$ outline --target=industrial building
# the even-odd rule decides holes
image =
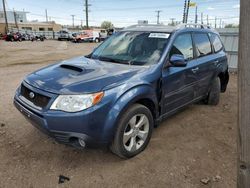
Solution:
[[[62,26],[61,25],[56,23],[53,21],[46,22],[30,21],[27,20],[27,13],[29,12],[23,11],[7,11],[6,14],[7,15],[8,27],[9,30],[19,30],[32,31],[36,32],[37,31],[52,31],[57,32],[61,30],[62,28]],[[5,33],[5,29],[6,25],[5,21],[4,12],[2,11],[0,11],[0,33]]]

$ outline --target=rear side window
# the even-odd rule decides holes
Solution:
[[[222,42],[221,41],[218,35],[217,34],[209,33],[210,38],[213,46],[214,48],[215,53],[216,53],[222,50],[223,48]]]
[[[193,50],[192,39],[191,34],[187,33],[188,34],[182,34],[178,36],[177,37],[174,42],[172,47],[170,51],[170,57],[175,54],[183,55],[186,60],[194,59],[193,58]]]
[[[208,35],[205,33],[195,33],[193,36],[194,42],[196,47],[197,57],[201,57],[211,54],[212,52],[211,46]]]

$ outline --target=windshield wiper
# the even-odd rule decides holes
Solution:
[[[122,60],[115,59],[107,57],[101,56],[100,55],[97,59],[101,60],[99,61],[104,61],[116,63],[120,63],[125,64],[126,62]]]
[[[127,63],[130,65],[141,65],[141,66],[146,64],[144,63],[146,62],[134,60],[132,60]]]

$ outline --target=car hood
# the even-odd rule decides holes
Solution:
[[[106,88],[111,88],[123,83],[134,76],[138,76],[138,73],[146,69],[146,67],[138,66],[130,66],[128,65],[104,62],[97,60],[90,59],[83,57],[76,58],[64,61],[58,63],[36,71],[29,75],[25,78],[25,82],[37,88],[54,93],[61,94],[91,93],[102,91]]]

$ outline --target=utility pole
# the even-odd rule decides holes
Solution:
[[[48,18],[47,9],[45,9],[46,21],[47,22],[48,22]]]
[[[85,8],[86,22],[86,26],[88,30],[89,26],[89,15],[88,17],[89,10],[89,6],[90,6],[92,5],[88,4],[88,0],[85,0],[85,6],[84,4]]]
[[[215,17],[215,28],[217,28],[217,17]]]
[[[203,11],[201,14],[201,24],[205,23],[203,21]]]
[[[17,21],[17,16],[15,10],[13,9],[14,18],[15,24],[15,25],[19,32],[19,29]]]
[[[171,22],[171,25],[174,26],[176,24],[174,22],[175,18],[170,18]]]
[[[220,28],[222,28],[222,19],[220,19]]]
[[[209,15],[207,15],[207,25],[209,25]]]
[[[186,14],[187,4],[187,0],[184,1],[184,5],[183,18],[183,23],[185,23],[186,19]]]
[[[8,32],[8,23],[6,9],[5,4],[5,0],[2,0],[4,13],[5,21],[5,29],[6,35]]]
[[[185,23],[188,23],[189,10],[190,6],[190,0],[188,0],[187,4],[186,17]]]
[[[157,24],[160,24],[160,19],[159,21],[160,17],[160,12],[163,12],[160,10],[158,10],[154,12],[157,12]]]
[[[198,6],[196,4],[195,15],[195,22],[197,25],[198,21]]]
[[[74,29],[74,19],[75,15],[71,15],[72,17],[72,25]]]
[[[237,151],[238,155],[237,172],[237,188],[249,188],[250,182],[250,125],[249,127],[250,121],[250,95],[249,97],[250,89],[250,76],[249,72],[250,68],[249,60],[250,48],[249,46],[250,42],[250,24],[249,20],[250,12],[250,0],[240,0],[240,24],[239,36],[238,65],[238,128]]]

